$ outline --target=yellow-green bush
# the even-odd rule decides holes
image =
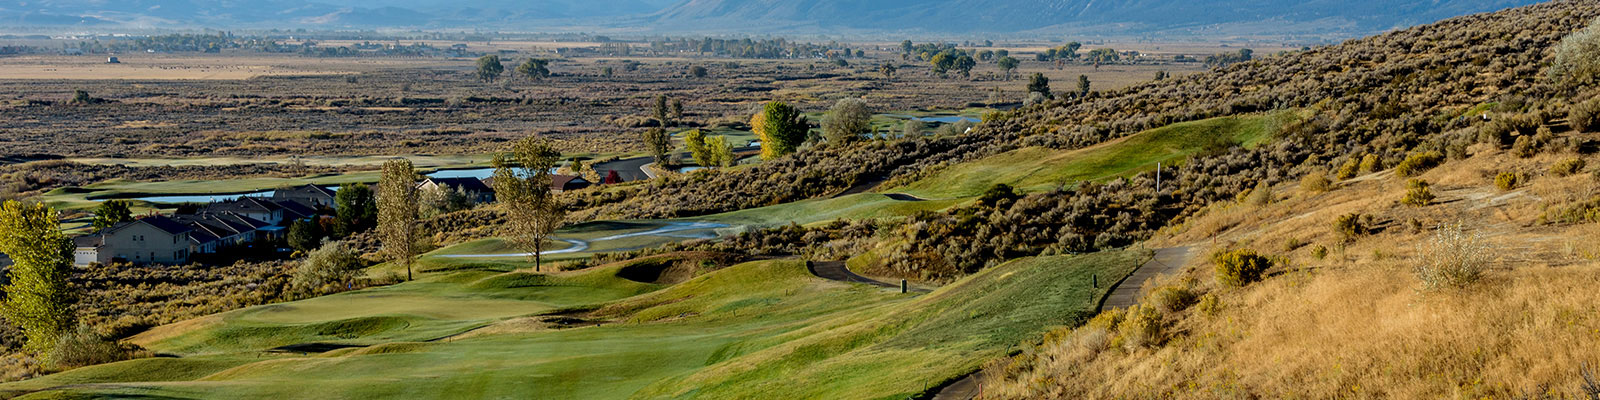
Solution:
[[[1117,331],[1121,344],[1125,347],[1130,349],[1142,347],[1149,347],[1161,344],[1164,339],[1164,326],[1161,313],[1154,308],[1137,305],[1128,310],[1126,316],[1117,326]]]
[[[1443,155],[1436,151],[1414,152],[1396,166],[1396,174],[1401,177],[1412,177],[1420,175],[1430,169],[1434,168],[1444,160]]]
[[[1565,177],[1577,174],[1583,170],[1586,166],[1585,160],[1577,157],[1561,161],[1553,165],[1550,170],[1551,174],[1561,177]]]
[[[1301,189],[1308,192],[1317,193],[1326,192],[1331,189],[1332,182],[1325,175],[1322,171],[1315,171],[1304,176],[1301,180]]]
[[[1408,205],[1416,207],[1424,207],[1431,204],[1435,197],[1431,192],[1429,183],[1420,179],[1411,179],[1408,183],[1408,189],[1406,194],[1402,200],[1402,203]]]
[[[1218,283],[1226,286],[1239,287],[1261,280],[1264,274],[1274,264],[1271,260],[1250,249],[1223,250],[1212,255],[1212,261],[1215,266],[1215,277]]]
[[[1360,170],[1367,173],[1378,172],[1381,168],[1379,158],[1375,155],[1369,154],[1363,157],[1360,164]]]
[[[1502,172],[1495,179],[1496,187],[1503,191],[1509,191],[1514,189],[1520,185],[1521,178],[1518,174],[1507,172]]]

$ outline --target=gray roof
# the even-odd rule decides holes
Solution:
[[[135,221],[119,223],[107,229],[103,234],[107,234],[115,232],[136,224],[147,224],[169,234],[176,235],[194,230],[185,224],[168,217],[156,215],[142,218]]]

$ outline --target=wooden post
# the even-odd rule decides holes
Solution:
[[[1098,283],[1097,274],[1092,274],[1092,288],[1098,288]]]
[[[907,280],[905,279],[901,279],[900,282],[900,292],[903,294],[908,292],[908,287]]]

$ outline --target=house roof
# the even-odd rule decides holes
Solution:
[[[303,198],[296,198],[294,199],[275,200],[274,203],[285,210],[285,219],[297,219],[309,217],[317,215],[317,205]]]
[[[322,186],[310,184],[290,188],[275,190],[273,196],[274,199],[298,198],[323,198],[332,199],[335,195],[334,191]]]
[[[144,224],[149,225],[169,234],[176,235],[194,230],[185,224],[168,217],[158,215],[146,217],[130,222],[125,222],[117,224],[105,230],[102,234],[107,234],[115,232],[137,224]]]
[[[79,236],[73,238],[74,244],[76,248],[88,248],[99,247],[102,243],[103,236],[99,234],[93,234],[89,235]]]
[[[586,186],[590,184],[590,182],[579,176],[564,175],[552,175],[552,188],[559,189],[564,189],[568,187],[568,185],[579,185]]]
[[[215,238],[229,237],[256,230],[268,226],[266,222],[228,211],[223,213],[204,213],[189,215],[180,215],[172,218],[193,228],[199,233],[204,233]],[[199,235],[195,235],[197,242],[205,243]]]
[[[454,188],[460,188],[468,192],[489,192],[493,190],[484,181],[476,178],[464,177],[459,177],[455,178],[426,178],[423,183],[431,182],[437,185],[443,186],[447,185]]]
[[[272,200],[246,196],[238,199],[224,202],[213,203],[208,205],[204,208],[204,212],[213,213],[235,212],[238,213],[268,213],[284,208]]]

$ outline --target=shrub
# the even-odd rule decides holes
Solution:
[[[1595,196],[1592,199],[1574,204],[1561,207],[1549,207],[1545,213],[1539,219],[1541,223],[1591,223],[1600,222],[1600,196]]]
[[[1396,166],[1396,174],[1401,177],[1412,177],[1420,175],[1428,170],[1433,168],[1443,161],[1443,155],[1436,151],[1414,152]]]
[[[1212,261],[1215,265],[1215,278],[1221,284],[1233,287],[1242,287],[1261,279],[1266,270],[1270,268],[1273,264],[1271,260],[1258,254],[1254,250],[1244,249],[1226,250],[1213,254]]]
[[[114,362],[128,359],[131,352],[124,348],[114,341],[109,340],[85,325],[80,325],[77,330],[60,337],[54,349],[50,352],[48,361],[50,365],[56,368],[73,368]]]
[[[1117,332],[1123,345],[1127,348],[1131,349],[1158,345],[1162,342],[1164,334],[1162,317],[1159,311],[1154,308],[1136,305],[1127,311],[1126,315],[1117,326]]]
[[[1554,80],[1569,87],[1573,87],[1594,83],[1600,75],[1600,21],[1592,23],[1587,27],[1564,37],[1554,48],[1554,58],[1548,70],[1549,76]]]
[[[1600,98],[1588,101],[1579,103],[1572,106],[1568,114],[1568,121],[1570,126],[1577,131],[1585,133],[1600,131]]]
[[[1361,171],[1370,173],[1377,172],[1381,169],[1380,161],[1376,155],[1368,154],[1363,157],[1359,167]]]
[[[1261,182],[1252,190],[1248,192],[1247,202],[1252,205],[1257,206],[1264,206],[1269,204],[1276,199],[1276,194],[1271,186],[1264,182]]]
[[[1529,136],[1524,135],[1522,136],[1518,136],[1512,147],[1511,152],[1514,155],[1521,158],[1527,158],[1537,154],[1538,150],[1536,142]]]
[[[349,285],[366,264],[356,252],[347,247],[343,241],[331,241],[310,253],[293,274],[292,286],[301,293],[308,294],[330,293],[339,290],[338,286]]]
[[[1336,173],[1336,178],[1342,180],[1350,179],[1355,177],[1359,171],[1359,161],[1352,157],[1339,167]]]
[[[1322,245],[1318,245],[1313,248],[1312,252],[1312,256],[1319,260],[1326,258],[1328,251],[1326,247]]]
[[[1481,279],[1491,255],[1489,247],[1480,235],[1466,232],[1460,223],[1441,226],[1430,239],[1419,245],[1420,262],[1414,270],[1415,275],[1422,281],[1425,289],[1458,288],[1469,286]]]
[[[1311,193],[1319,193],[1331,190],[1332,181],[1328,179],[1324,173],[1319,171],[1306,174],[1301,180],[1301,189]]]
[[[1148,304],[1166,313],[1173,313],[1181,311],[1193,304],[1196,298],[1196,294],[1186,286],[1174,285],[1159,288],[1150,295]]]
[[[1503,191],[1511,191],[1520,185],[1520,178],[1518,174],[1507,172],[1502,172],[1496,177],[1495,181],[1496,187]]]
[[[1284,251],[1291,252],[1305,245],[1299,238],[1290,237],[1285,239],[1284,246]]]
[[[1369,233],[1369,226],[1371,223],[1371,217],[1356,213],[1344,215],[1336,218],[1333,224],[1333,230],[1343,241],[1350,241]]]
[[[1408,205],[1416,207],[1424,207],[1430,204],[1436,198],[1431,192],[1429,183],[1420,179],[1412,179],[1408,181],[1408,189],[1406,194],[1402,200],[1402,203]]]
[[[1223,305],[1220,300],[1219,297],[1214,294],[1208,294],[1201,297],[1196,307],[1199,312],[1207,316],[1214,316],[1221,312]]]
[[[1586,166],[1586,162],[1581,158],[1573,158],[1561,161],[1553,165],[1550,170],[1551,173],[1559,177],[1566,177],[1580,173]]]

